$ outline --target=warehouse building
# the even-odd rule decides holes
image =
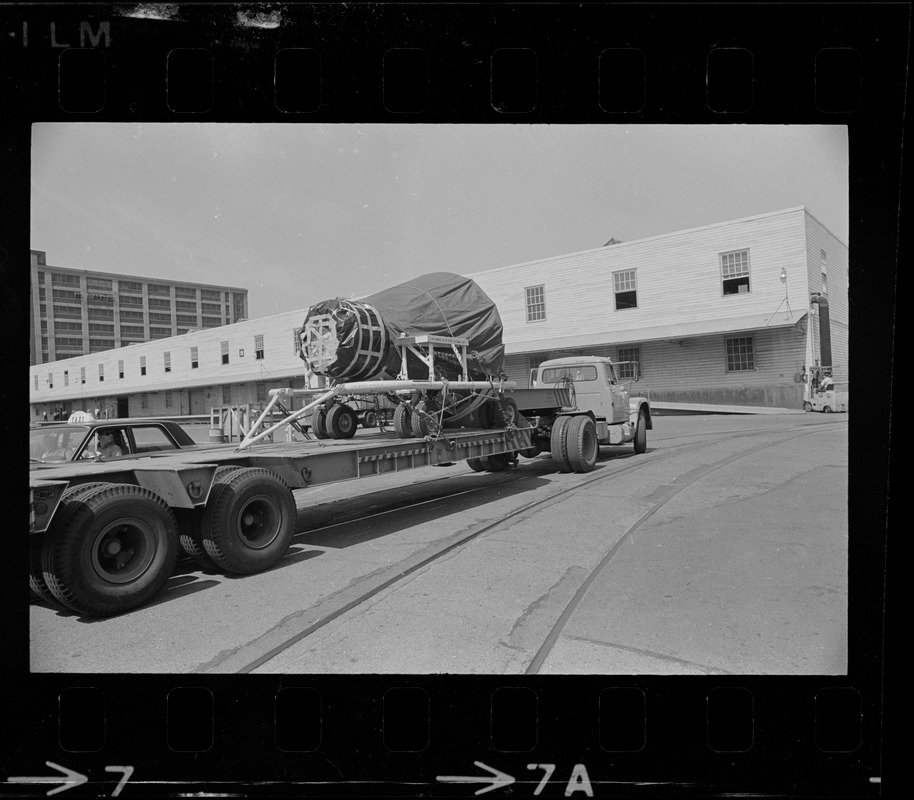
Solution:
[[[848,380],[848,249],[803,206],[755,216],[470,274],[497,304],[503,321],[507,375],[521,386],[528,385],[529,371],[545,358],[580,353],[607,355],[624,364],[621,371],[658,404],[707,404],[800,409],[803,397],[803,378],[815,366],[831,366],[836,381]],[[33,420],[72,410],[106,410],[110,416],[135,416],[208,414],[212,408],[266,402],[269,388],[303,385],[304,371],[298,336],[308,305],[327,298],[303,297],[300,310],[30,367],[30,399]]]
[[[30,364],[47,363],[142,342],[170,337],[195,329],[216,327],[236,322],[247,317],[247,290],[235,287],[166,280],[53,266],[48,265],[45,251],[32,250],[30,256]]]

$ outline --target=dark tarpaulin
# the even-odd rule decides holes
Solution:
[[[483,379],[489,375],[500,375],[504,360],[503,328],[499,313],[494,303],[473,280],[452,273],[437,272],[424,275],[356,301],[327,300],[309,308],[305,323],[315,315],[339,312],[344,301],[356,309],[360,304],[376,308],[388,333],[387,351],[382,358],[383,368],[369,375],[361,368],[366,359],[353,358],[353,351],[346,348],[355,340],[354,330],[360,323],[355,313],[341,313],[337,321],[338,357],[336,364],[320,372],[334,378],[366,380],[374,378],[395,378],[400,368],[399,356],[392,341],[399,336],[432,335],[464,338],[468,340],[468,371],[473,379]],[[416,361],[409,364],[410,377],[428,377],[425,368]]]

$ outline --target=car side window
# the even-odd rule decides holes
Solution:
[[[134,439],[137,453],[177,449],[175,444],[164,430],[157,426],[138,426],[132,429]]]

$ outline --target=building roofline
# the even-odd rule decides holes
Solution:
[[[212,288],[216,287],[237,292],[249,292],[246,288],[216,283],[206,283],[177,279],[136,275],[125,273],[108,272],[96,270],[57,266],[47,263],[37,266],[38,269],[47,270],[55,270],[69,273],[82,274],[89,276],[101,276],[119,279],[136,280],[155,283],[163,283]],[[41,253],[46,255],[46,251],[30,250],[30,253],[35,254]]]
[[[501,270],[515,269],[522,266],[534,266],[557,261],[566,258],[572,258],[591,253],[604,252],[611,247],[613,252],[632,246],[639,245],[649,242],[659,241],[673,237],[705,231],[745,222],[796,213],[802,211],[814,219],[824,228],[828,230],[815,216],[811,214],[805,204],[792,207],[704,225],[631,240],[622,241],[610,246],[604,245],[574,252],[555,255],[530,261],[495,267],[466,273],[467,277],[482,274],[490,275]],[[841,241],[834,233],[828,231],[832,236]]]

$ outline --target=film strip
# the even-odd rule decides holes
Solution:
[[[28,546],[16,523],[7,527],[3,595],[6,677],[3,686],[4,740],[0,787],[9,796],[309,795],[702,796],[713,794],[876,797],[882,794],[887,720],[897,713],[886,690],[885,603],[893,317],[911,5],[822,3],[804,4],[403,4],[225,5],[217,4],[21,5],[2,9],[4,95],[3,164],[13,202],[2,244],[6,342],[24,325],[27,276],[30,126],[39,122],[79,122],[489,124],[846,125],[850,131],[852,324],[867,334],[851,344],[857,386],[867,386],[861,433],[851,439],[848,666],[847,675],[641,675],[215,674],[202,665],[183,674],[31,673],[27,600],[19,585]],[[8,385],[3,388],[5,408],[21,407],[23,398]],[[25,371],[6,346],[3,364]],[[18,415],[3,421],[12,441]],[[166,625],[160,646],[170,647]]]

